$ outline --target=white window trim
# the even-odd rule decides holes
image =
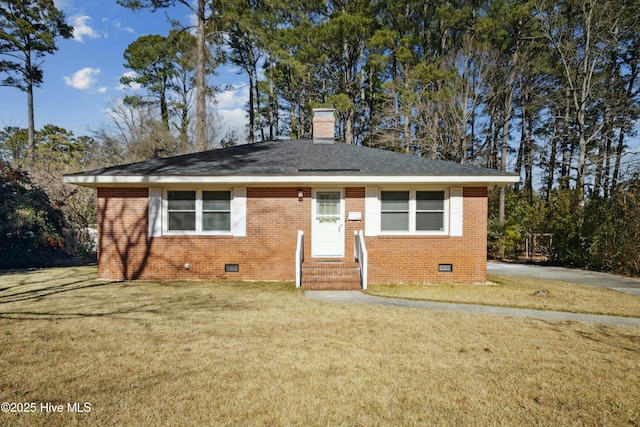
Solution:
[[[233,201],[235,193],[233,188],[215,188],[199,187],[195,188],[175,187],[163,188],[162,212],[163,220],[162,231],[163,235],[233,235],[233,223],[234,205]],[[203,191],[228,191],[230,194],[230,215],[231,217],[230,230],[226,231],[220,231],[216,230],[206,231],[202,230],[203,206],[202,195]],[[168,230],[169,223],[168,218],[169,214],[168,207],[168,191],[196,191],[195,219],[196,223],[196,230]]]
[[[380,187],[378,193],[379,213],[381,219],[382,216],[382,193],[388,191],[409,191],[409,231],[387,230],[382,230],[382,220],[380,219],[379,229],[379,235],[397,235],[404,236],[408,235],[435,236],[449,236],[450,201],[449,188],[435,188],[423,187],[403,188],[395,187],[391,188],[387,187]],[[416,195],[416,191],[440,191],[444,192],[443,230],[416,230],[416,206],[417,208]]]
[[[149,188],[149,200],[148,213],[149,237],[162,237],[163,211],[163,193],[162,188]]]

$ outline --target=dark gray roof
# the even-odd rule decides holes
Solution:
[[[283,140],[257,143],[172,157],[110,167],[77,173],[69,176],[210,176],[329,175],[343,175],[414,176],[502,176],[513,175],[498,171],[467,165],[418,157],[374,148],[351,145],[338,142],[331,144],[315,144],[310,140]]]

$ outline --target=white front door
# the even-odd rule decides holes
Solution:
[[[317,190],[313,202],[313,226],[312,249],[312,256],[317,257],[344,257],[344,211],[341,191]]]

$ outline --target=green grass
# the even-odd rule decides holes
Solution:
[[[557,322],[466,313],[318,302],[305,297],[293,284],[225,282],[108,282],[97,280],[94,266],[0,275],[0,388],[0,402],[90,403],[90,413],[0,413],[0,425],[22,426],[125,425],[349,425],[638,425],[640,418],[640,372],[638,368],[640,328],[570,322]]]

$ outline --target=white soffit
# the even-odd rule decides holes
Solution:
[[[69,175],[64,177],[64,182],[91,187],[100,187],[142,184],[298,184],[305,183],[309,184],[320,183],[363,184],[411,184],[415,183],[459,184],[505,185],[518,182],[520,177],[513,175],[494,176],[490,175],[466,176],[446,175],[440,176],[372,176],[337,175],[294,175],[272,176],[182,176],[98,175]]]

